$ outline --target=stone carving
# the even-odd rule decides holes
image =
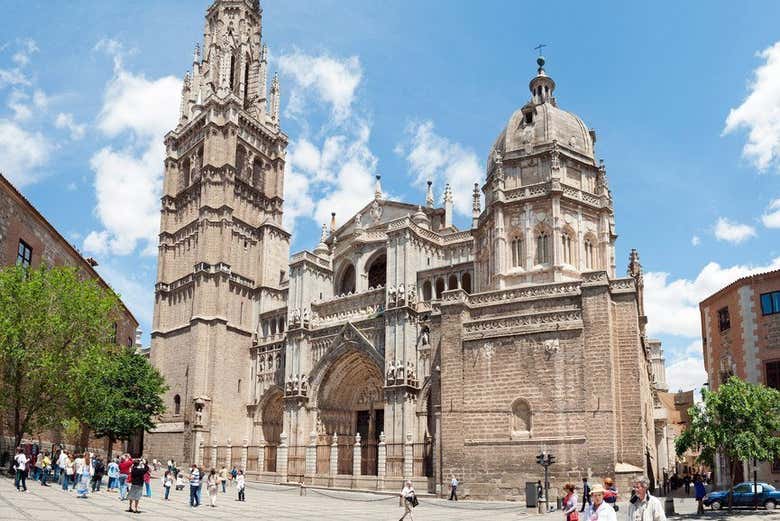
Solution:
[[[553,140],[552,150],[551,155],[551,168],[554,170],[560,170],[560,153],[558,144],[557,140]]]
[[[360,229],[362,229],[362,214],[359,212],[358,212],[355,217],[355,228]]]
[[[558,338],[547,340],[544,343],[544,350],[548,361],[554,354],[559,353],[560,347],[560,342]]]
[[[499,318],[497,319],[490,319],[464,323],[464,329],[466,333],[488,332],[498,330],[512,329],[517,327],[556,324],[560,322],[565,322],[578,321],[582,319],[580,310],[570,310],[568,311],[542,313],[531,315]]]
[[[503,163],[503,158],[501,153],[497,148],[494,152],[494,160],[496,167],[496,179],[501,182],[504,178]]]
[[[424,348],[425,347],[429,346],[430,342],[429,333],[429,331],[427,327],[422,330],[421,339],[421,344]]]
[[[390,305],[394,305],[396,301],[396,289],[394,285],[390,285],[388,288],[387,292],[388,296],[388,302]]]
[[[291,321],[293,325],[300,325],[301,321],[301,312],[299,308],[295,308],[292,312],[292,319]]]
[[[398,285],[397,300],[397,304],[403,304],[405,301],[405,291],[404,284],[402,283]]]
[[[380,204],[378,200],[374,200],[373,204],[372,202],[370,213],[373,218],[376,223],[381,219],[383,211],[382,205]]]

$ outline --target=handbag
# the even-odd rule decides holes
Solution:
[[[418,506],[419,502],[417,498],[416,494],[412,494],[410,500],[411,505],[414,507]]]

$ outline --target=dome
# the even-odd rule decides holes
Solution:
[[[494,151],[498,150],[506,158],[518,155],[529,155],[542,145],[551,145],[554,140],[561,146],[581,155],[584,160],[596,164],[594,147],[595,136],[578,116],[559,108],[552,94],[555,87],[555,82],[545,74],[544,70],[540,68],[538,75],[532,79],[529,87],[532,94],[531,101],[513,113],[504,129],[498,137],[488,159],[489,166],[494,163]]]

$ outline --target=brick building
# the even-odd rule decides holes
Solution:
[[[207,11],[203,49],[196,48],[193,70],[185,76],[179,125],[168,134],[151,359],[169,381],[168,410],[144,444],[150,457],[214,465],[244,465],[251,479],[316,483],[329,486],[396,489],[404,477],[413,477],[421,488],[440,492],[454,474],[462,481],[462,493],[473,497],[518,498],[541,474],[534,456],[544,449],[558,456],[550,478],[553,488],[582,477],[615,476],[622,491],[636,474],[658,475],[653,366],[645,333],[642,271],[637,252],[631,250],[627,278],[616,275],[613,203],[604,164],[595,160],[595,134],[580,118],[559,108],[542,58],[529,86],[530,99],[512,116],[489,152],[485,184],[474,186],[472,226],[460,231],[453,224],[453,194],[446,186],[442,206],[436,206],[430,182],[425,201],[411,203],[387,200],[378,175],[374,195],[357,214],[324,224],[318,246],[289,256],[290,235],[282,227],[284,164],[287,140],[279,121],[280,86],[275,77],[267,97],[267,50],[261,39],[262,10],[256,0],[216,0]]]
[[[83,257],[27,199],[0,173],[0,265],[5,266],[20,264],[34,268],[43,264],[51,266],[75,266],[86,276],[94,278],[105,288],[110,288],[94,268],[98,264],[92,259]],[[114,337],[119,345],[135,346],[136,332],[139,323],[128,308],[120,301],[120,316],[116,317]],[[43,441],[59,441],[57,433],[44,433]],[[9,427],[0,423],[0,436]]]
[[[757,383],[780,389],[780,269],[770,272],[744,277],[723,288],[700,303],[704,361],[710,389],[715,390],[731,376],[735,375],[751,383]],[[758,466],[758,479],[780,486],[780,460],[773,462],[761,462]],[[723,458],[716,460],[715,477],[720,485],[729,479]],[[752,475],[752,462],[743,462],[742,466],[737,468],[737,481]]]

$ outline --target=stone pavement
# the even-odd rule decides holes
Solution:
[[[264,520],[309,520],[326,521],[337,520],[396,521],[403,512],[396,497],[375,494],[309,489],[303,498],[297,487],[265,485],[252,483],[248,484],[245,503],[237,502],[235,489],[229,489],[227,494],[220,494],[216,508],[209,508],[204,488],[204,505],[196,509],[188,507],[188,490],[171,491],[171,501],[163,502],[159,480],[153,480],[153,497],[140,500],[141,515],[126,513],[127,503],[118,501],[116,494],[103,491],[92,495],[87,499],[77,499],[74,492],[63,492],[59,486],[41,487],[37,482],[29,481],[27,493],[19,493],[13,487],[13,481],[4,477],[0,481],[0,520],[103,520],[127,518],[149,520],[188,520],[198,519],[233,520],[241,519]],[[478,520],[506,521],[523,519],[529,521],[562,521],[560,512],[539,515],[519,504],[491,502],[462,501],[457,503],[439,499],[422,498],[420,505],[414,512],[416,521],[445,521]],[[695,516],[695,502],[690,499],[676,499],[676,508],[680,519],[690,520],[735,519],[742,521],[780,521],[780,509],[770,513],[766,511],[714,512],[708,509],[704,516]],[[625,521],[626,506],[622,504],[617,520]]]

